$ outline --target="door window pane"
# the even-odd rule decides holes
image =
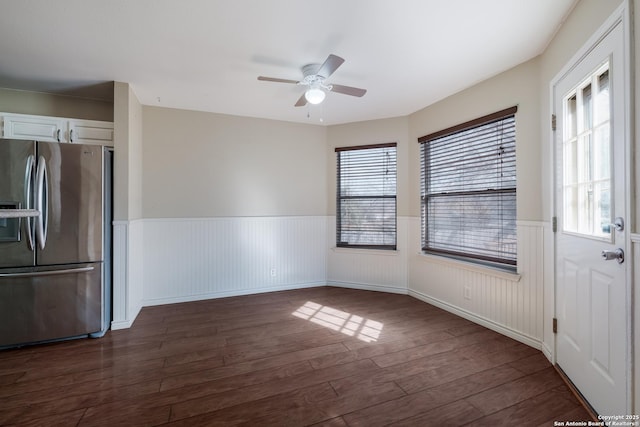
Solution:
[[[595,104],[596,111],[595,124],[599,124],[604,122],[608,122],[610,115],[609,82],[609,71],[605,70],[599,75],[597,79],[598,83],[598,93],[597,97],[595,101],[596,105]]]
[[[609,225],[611,221],[611,163],[610,124],[609,64],[606,63],[584,81],[575,89],[565,95],[563,114],[564,121],[563,144],[563,231],[601,238],[610,237],[611,230]]]

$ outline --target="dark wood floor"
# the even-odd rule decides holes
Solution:
[[[0,425],[66,426],[119,425],[145,425],[358,426],[404,425],[417,426],[499,425],[522,426],[553,425],[553,421],[588,420],[588,415],[539,351],[407,296],[325,287],[144,308],[131,329],[109,332],[105,337],[0,351]]]

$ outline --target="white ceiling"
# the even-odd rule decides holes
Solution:
[[[105,96],[99,84],[110,80],[129,82],[142,104],[318,124],[335,124],[406,115],[540,54],[577,0],[139,0],[0,0],[0,87],[76,94],[79,87],[95,98]],[[321,106],[293,107],[303,90],[300,86],[258,81],[258,75],[298,80],[302,77],[300,66],[309,63],[322,63],[331,52],[347,60],[327,81],[369,90],[361,99],[331,92]]]

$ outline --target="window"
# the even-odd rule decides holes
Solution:
[[[349,247],[396,250],[396,143],[374,145],[336,148],[337,158],[337,195],[336,246],[341,247]]]
[[[515,266],[517,261],[516,242],[516,197],[515,114],[518,107],[513,107],[418,139],[421,144],[421,193],[422,247],[425,252],[446,255],[507,266]]]

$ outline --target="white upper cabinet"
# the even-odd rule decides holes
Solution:
[[[35,116],[16,114],[2,114],[2,125],[3,137],[9,139],[19,139],[36,140],[52,142],[64,142],[64,129],[66,125],[66,120],[60,118],[41,116]]]
[[[35,140],[53,142],[91,144],[113,146],[113,122],[39,116],[7,113],[0,113],[0,117],[2,124],[2,138],[15,139]]]
[[[73,143],[107,145],[113,146],[113,122],[95,121],[74,119],[68,121],[67,142]]]

